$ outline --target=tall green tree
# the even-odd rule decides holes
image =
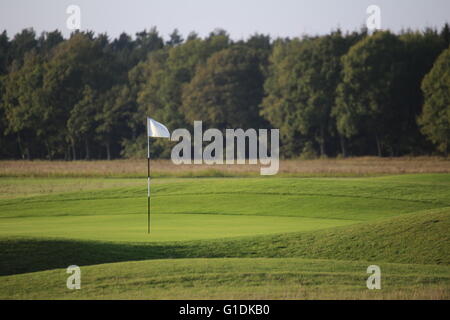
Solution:
[[[430,72],[424,77],[422,84],[422,89],[424,94],[425,100],[422,114],[418,119],[422,132],[437,146],[438,150],[448,155],[450,144],[450,47],[439,56]]]
[[[284,108],[283,117],[277,122],[284,122],[291,116],[291,123],[293,127],[287,128],[288,132],[300,132],[303,136],[312,138],[314,143],[318,143],[320,155],[325,156],[327,152],[327,142],[335,132],[334,122],[331,116],[331,110],[335,103],[335,94],[337,85],[340,81],[341,67],[340,59],[354,42],[356,37],[344,37],[339,30],[328,35],[311,39],[289,43],[287,47],[287,53],[283,61],[274,61],[281,64],[281,70],[273,72],[272,77],[281,77],[280,82],[273,79],[268,80],[266,88],[268,94],[263,103],[263,114],[272,119],[271,113],[280,111],[274,108]],[[281,101],[274,106],[274,100]],[[276,88],[276,86],[285,86],[285,88]],[[283,83],[282,79],[286,79],[287,83]]]
[[[398,107],[402,110],[397,114],[396,127],[399,133],[393,141],[395,145],[396,155],[405,154],[418,154],[430,151],[429,144],[421,133],[416,120],[422,111],[423,101],[423,94],[421,90],[421,83],[424,77],[431,69],[435,60],[443,50],[447,47],[443,38],[434,30],[429,29],[422,32],[408,32],[400,35],[400,39],[404,47],[403,56],[403,64],[401,72],[401,78],[397,91],[401,96]]]
[[[291,52],[298,50],[303,42],[297,38],[291,41],[287,41],[282,39],[278,39],[274,42],[272,52],[269,58],[269,63],[268,74],[265,78],[264,89],[266,95],[262,103],[261,115],[270,122],[271,125],[280,129],[281,140],[283,141],[280,152],[285,156],[290,157],[298,155],[299,151],[303,146],[302,142],[300,138],[301,134],[296,124],[295,103],[289,98],[291,94],[292,90],[291,82],[293,78],[289,76],[292,69],[291,67],[294,63]]]
[[[134,65],[140,61],[144,61],[148,56],[151,52],[164,48],[164,39],[160,36],[158,31],[156,27],[152,27],[149,31],[145,30],[141,32],[137,32],[134,47],[131,53],[131,57]]]
[[[23,65],[21,68],[10,72],[4,83],[4,90],[2,100],[5,118],[7,123],[4,133],[16,136],[19,151],[22,158],[30,159],[33,156],[43,156],[34,152],[40,147],[36,143],[37,138],[44,143],[47,148],[49,158],[53,157],[50,148],[51,138],[49,131],[52,125],[51,113],[46,104],[45,93],[43,89],[44,67],[43,62],[35,50],[25,54]]]
[[[23,29],[23,30],[15,35],[11,42],[11,53],[10,58],[13,64],[13,68],[17,69],[20,68],[24,60],[25,54],[33,49],[36,49],[38,42],[36,38],[36,32],[31,28]]]
[[[69,118],[70,112],[77,103],[83,99],[83,92],[86,86],[88,86],[100,94],[110,88],[113,83],[113,81],[110,55],[104,52],[104,47],[101,40],[97,41],[88,33],[74,33],[70,39],[62,43],[55,48],[51,57],[46,66],[46,70],[44,78],[44,89],[48,97],[47,102],[53,118],[55,135],[60,139],[56,145],[63,146],[65,141],[71,144],[72,151],[76,150],[76,146],[72,145],[77,141],[72,139],[67,128],[67,122]],[[76,158],[76,154],[72,154],[72,158]]]
[[[178,29],[174,29],[174,31],[170,34],[170,38],[166,43],[166,45],[171,46],[176,46],[181,44],[184,40],[182,36],[179,32]]]
[[[76,154],[75,146],[78,142],[84,144],[85,150],[85,159],[88,160],[91,158],[91,149],[90,147],[95,137],[95,133],[96,123],[95,118],[98,113],[102,111],[102,107],[99,103],[98,95],[89,85],[85,86],[81,100],[77,102],[71,110],[67,123],[68,133],[72,148],[72,153],[76,159]]]
[[[60,31],[56,30],[55,30],[51,32],[42,32],[38,40],[38,44],[37,45],[41,54],[45,56],[51,55],[50,54],[52,50],[52,49],[62,42],[64,41],[64,39]]]
[[[263,95],[263,84],[264,80],[261,68],[261,58],[256,50],[241,46],[235,46],[218,52],[209,58],[207,64],[198,68],[196,73],[189,84],[184,87],[183,96],[183,105],[182,109],[191,124],[194,120],[202,120],[209,126],[220,128],[248,128],[254,127],[258,128],[262,121],[259,115],[259,108]]]
[[[448,23],[446,23],[442,29],[440,35],[442,39],[443,40],[446,47],[448,47],[450,44],[450,27]]]
[[[114,147],[119,148],[120,137],[124,135],[128,118],[128,112],[127,114],[128,104],[127,95],[123,92],[127,90],[126,86],[115,85],[98,98],[101,108],[94,117],[97,122],[97,125],[95,129],[95,136],[98,142],[105,147],[107,160],[113,159],[112,157],[121,154],[117,151],[114,152]]]
[[[397,120],[402,111],[400,106],[402,97],[398,89],[401,85],[401,72],[403,68],[403,45],[397,36],[387,31],[382,31],[371,35],[360,41],[350,48],[347,54],[342,57],[343,69],[343,78],[337,90],[336,105],[334,109],[339,133],[349,138],[362,133],[370,137],[375,144],[378,156],[382,156],[386,152],[394,153],[394,141],[400,133],[397,129]]]
[[[10,49],[11,46],[6,30],[0,34],[0,75],[6,74],[8,72],[8,68],[10,61],[11,54]]]

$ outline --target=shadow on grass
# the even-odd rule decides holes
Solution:
[[[229,258],[252,257],[265,257],[269,258],[298,256],[298,252],[292,252],[289,248],[298,244],[292,239],[297,239],[297,234],[283,234],[285,235],[262,236],[228,239],[197,240],[184,242],[146,243],[121,243],[79,240],[71,240],[51,238],[44,239],[32,238],[6,238],[0,239],[0,276],[48,270],[59,268],[66,268],[71,265],[79,266],[118,262],[158,259],[203,258]]]
[[[46,270],[58,268],[65,268],[71,265],[80,265],[78,266],[137,260],[193,257],[193,246],[172,244],[170,245],[146,244],[130,244],[84,241],[53,239],[8,239],[0,241],[0,275],[8,275]]]

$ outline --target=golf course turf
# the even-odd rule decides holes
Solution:
[[[131,299],[233,298],[250,299],[350,299],[354,298],[445,299],[450,298],[450,174],[412,174],[369,177],[328,178],[322,177],[299,178],[295,177],[175,178],[161,178],[152,180],[152,203],[151,234],[147,234],[146,197],[146,181],[142,179],[121,178],[28,178],[0,177],[0,299],[31,299],[42,298],[59,299],[108,298]],[[368,265],[379,265],[382,273],[382,290],[368,290],[366,285]],[[79,265],[82,271],[81,290],[69,290],[66,286],[68,265]]]

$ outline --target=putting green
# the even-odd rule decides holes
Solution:
[[[2,219],[0,226],[0,235],[5,236],[46,237],[59,237],[71,239],[114,241],[136,241],[143,242],[191,240],[247,236],[314,230],[351,224],[356,222],[351,220],[323,219],[296,217],[289,217],[230,215],[186,214],[154,214],[151,219],[152,227],[151,235],[147,234],[147,222],[145,214],[116,215],[84,216],[27,217],[21,218],[12,218]]]
[[[250,236],[308,231],[347,225],[448,206],[450,190],[450,175],[438,176],[440,184],[436,186],[434,175],[348,179],[249,178],[201,179],[157,179],[152,189],[152,233],[147,235],[147,203],[145,187],[135,185],[141,181],[134,179],[107,179],[101,180],[65,179],[53,180],[21,178],[16,180],[2,179],[3,190],[9,190],[6,198],[0,200],[0,237],[54,237],[70,239],[137,242],[178,241]],[[20,181],[33,196],[23,197]]]

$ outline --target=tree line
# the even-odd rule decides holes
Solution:
[[[38,37],[33,29],[24,29],[10,40],[5,30],[0,37],[0,159],[109,159],[123,157],[146,157],[146,115],[166,124],[169,129],[184,128],[192,129],[194,120],[202,120],[205,128],[279,128],[282,157],[352,156],[369,155],[386,156],[448,154],[450,141],[450,31],[447,23],[441,30],[405,31],[395,34],[389,31],[368,32],[364,29],[346,33],[336,30],[326,35],[271,39],[268,35],[254,34],[245,40],[233,41],[224,30],[218,28],[203,38],[192,32],[185,38],[175,29],[165,41],[156,28],[139,32],[133,37],[125,33],[114,39],[102,34],[76,31],[66,40],[59,31],[44,32]],[[169,157],[171,141],[151,140],[153,157]]]

